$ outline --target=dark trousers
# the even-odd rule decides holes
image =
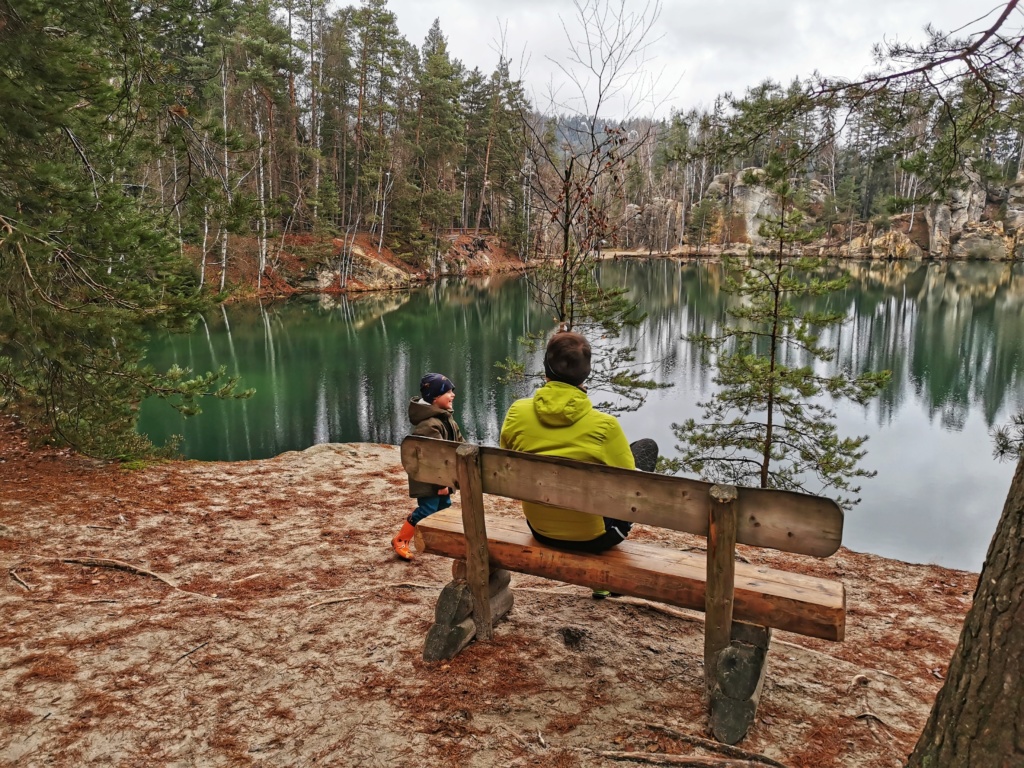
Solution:
[[[603,552],[617,545],[627,538],[632,527],[632,522],[604,517],[605,533],[592,540],[582,541],[577,541],[554,539],[538,533],[527,523],[534,538],[538,541],[546,545],[561,549],[591,553],[598,553]]]
[[[627,538],[631,530],[633,522],[604,517],[605,533],[594,539],[586,541],[573,541],[550,538],[538,533],[527,523],[535,539],[544,544],[560,549],[592,553],[600,553],[612,548]],[[633,442],[630,446],[637,469],[646,472],[651,472],[655,470],[659,450],[657,444],[653,439],[645,438]]]
[[[442,496],[439,495],[417,498],[418,507],[408,516],[407,520],[414,526],[418,524],[421,520],[441,510],[449,508],[452,502],[450,494]]]

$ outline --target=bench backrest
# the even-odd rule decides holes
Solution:
[[[555,506],[708,537],[709,531],[709,494],[713,484],[693,479],[633,471],[602,465],[486,447],[479,447],[482,493]],[[832,499],[794,492],[740,487],[738,491],[736,543],[819,557],[831,556],[841,544],[844,515]],[[410,435],[401,445],[402,464],[409,475],[418,481],[458,487],[457,456],[458,443]]]

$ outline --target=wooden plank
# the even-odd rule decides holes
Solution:
[[[462,518],[467,543],[465,557],[467,569],[466,579],[473,596],[473,617],[476,628],[476,636],[479,641],[490,641],[493,636],[491,617],[490,596],[488,585],[490,574],[486,529],[480,475],[479,446],[464,443],[458,446],[456,454],[458,485],[461,494]]]
[[[704,643],[704,669],[706,689],[710,692],[715,683],[715,675],[718,654],[730,644],[732,631],[736,533],[737,525],[736,511],[737,489],[731,485],[714,485],[709,492],[709,529],[707,555],[705,608],[706,620]]]
[[[712,484],[700,480],[647,473],[481,446],[480,455],[484,493],[571,509],[704,536],[708,535],[707,498]],[[747,488],[738,488],[737,543],[820,557],[832,555],[842,543],[843,512],[833,500],[794,492]],[[455,453],[459,444],[413,436],[404,439],[401,450],[403,466],[414,479],[449,485],[457,482]]]
[[[701,611],[705,608],[706,559],[702,553],[686,552],[629,540],[598,556],[553,549],[539,544],[532,536],[523,520],[489,517],[487,521],[489,561],[491,566],[590,587],[602,587],[616,592]],[[845,632],[845,589],[843,583],[744,563],[736,563],[733,619],[830,640],[842,640]],[[417,527],[418,546],[421,551],[459,559],[464,558],[466,546],[460,516],[450,509],[424,519]]]

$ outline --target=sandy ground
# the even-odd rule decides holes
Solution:
[[[263,461],[235,463],[170,462],[129,469],[54,451],[30,451],[10,417],[0,419],[0,766],[225,766],[597,766],[642,759],[664,764],[674,755],[723,756],[700,745],[708,733],[701,696],[702,616],[630,599],[595,601],[581,588],[514,574],[515,605],[490,644],[473,643],[451,663],[424,664],[420,656],[437,594],[450,575],[451,561],[425,555],[408,564],[393,557],[388,542],[410,507],[397,447],[365,444],[325,445]],[[748,559],[841,579],[848,585],[848,639],[839,644],[775,633],[757,723],[739,747],[793,768],[898,766],[911,749],[944,675],[977,579],[974,574],[896,562],[844,550],[826,561],[745,550]],[[701,540],[647,529],[634,534],[675,548],[700,548]],[[517,515],[513,504],[489,500],[494,515]]]

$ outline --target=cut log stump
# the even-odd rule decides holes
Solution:
[[[731,643],[717,655],[714,668],[713,683],[709,692],[710,716],[710,727],[714,737],[723,743],[733,745],[739,742],[746,734],[754,720],[765,677],[766,658],[771,634],[770,628],[736,622],[733,626]]]
[[[477,623],[474,619],[474,602],[472,590],[467,582],[457,574],[464,573],[465,565],[460,570],[457,563],[452,572],[457,577],[443,588],[435,607],[435,620],[428,632],[424,648],[423,657],[425,661],[450,660],[470,643],[477,634]],[[488,584],[490,615],[488,619],[492,626],[510,611],[515,601],[510,587],[511,573],[503,569],[496,569],[490,573]]]

